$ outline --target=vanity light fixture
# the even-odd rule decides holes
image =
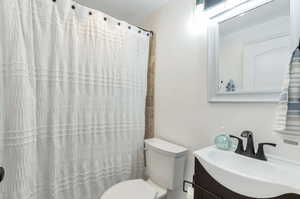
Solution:
[[[196,0],[196,10],[203,10],[204,6],[204,0]]]
[[[200,5],[201,3],[204,9],[208,9],[214,6],[216,6],[216,5],[226,1],[228,0],[195,0],[198,2],[195,4]]]
[[[203,4],[204,4],[204,0],[196,0],[196,6]]]
[[[201,7],[202,11],[204,9],[208,9],[216,5],[221,3],[227,0],[196,0],[196,7],[198,11]]]

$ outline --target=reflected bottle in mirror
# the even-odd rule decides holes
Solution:
[[[222,92],[220,93],[225,92],[226,92],[226,88],[223,80],[221,80],[219,86],[219,92]]]
[[[234,92],[236,89],[236,87],[234,82],[231,78],[227,84],[226,89],[227,92]]]

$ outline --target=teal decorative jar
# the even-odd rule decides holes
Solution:
[[[215,143],[216,147],[222,150],[224,150],[228,151],[232,149],[232,141],[230,137],[224,134],[220,135],[215,137]]]

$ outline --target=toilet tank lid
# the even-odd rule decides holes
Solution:
[[[156,138],[152,138],[150,139],[146,139],[145,141],[146,149],[150,149],[170,156],[176,157],[180,157],[184,155],[187,151],[187,149],[181,146],[165,141],[161,139]]]

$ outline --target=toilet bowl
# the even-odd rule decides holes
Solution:
[[[130,180],[119,183],[115,185],[110,188],[102,195],[101,199],[165,199],[167,194],[167,190],[173,190],[177,189],[181,186],[183,179],[183,175],[186,156],[187,149],[183,147],[173,144],[157,138],[153,138],[145,140],[146,162],[146,172],[149,177],[147,181],[140,179]]]
[[[150,181],[145,181],[141,179],[136,179],[138,180],[130,180],[119,183],[115,185],[105,192],[101,198],[102,199],[118,199],[122,198],[127,199],[164,199],[167,193],[167,190],[157,186],[152,182]]]

